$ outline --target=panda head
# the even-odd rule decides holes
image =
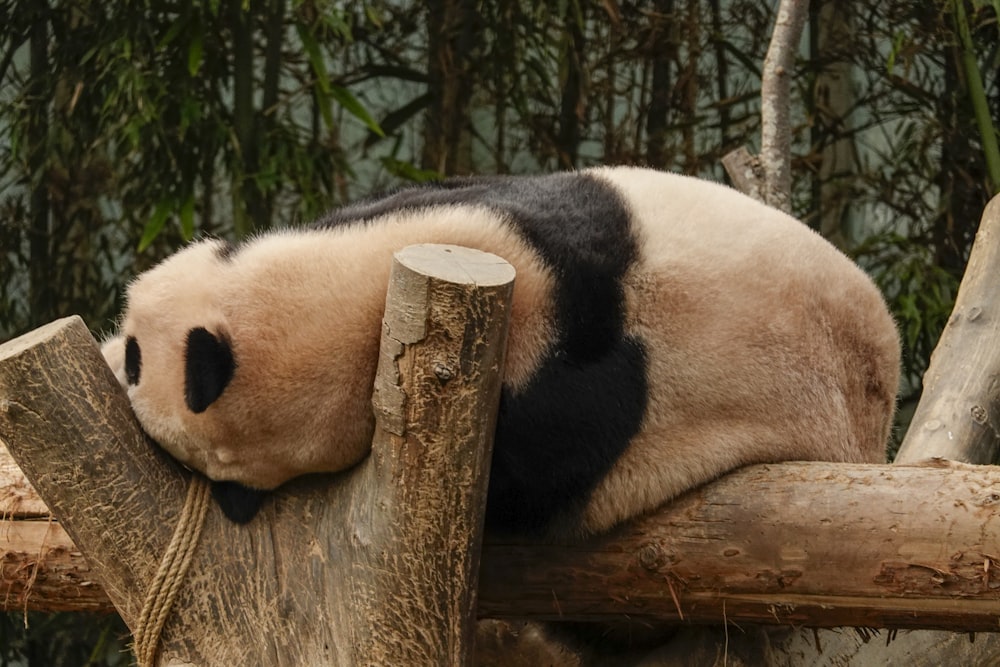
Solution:
[[[241,293],[260,310],[268,308],[266,299],[246,292],[253,287],[240,284],[246,276],[235,272],[232,247],[222,241],[208,240],[192,244],[131,282],[117,337],[102,345],[104,356],[126,390],[136,416],[146,433],[174,458],[212,479],[214,496],[230,520],[245,522],[254,517],[265,493],[292,478],[310,472],[341,470],[354,464],[367,453],[352,434],[343,447],[330,436],[338,431],[329,410],[315,401],[304,384],[269,382],[271,377],[288,375],[281,362],[295,353],[262,344],[254,328],[262,321],[283,319],[258,312],[252,326],[240,319],[246,308],[242,301],[234,306],[234,294]]]

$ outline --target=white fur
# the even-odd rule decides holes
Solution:
[[[795,459],[882,461],[898,380],[899,345],[894,325],[876,288],[860,269],[800,222],[719,185],[675,175],[630,168],[603,168],[590,171],[619,191],[631,208],[641,257],[625,278],[627,332],[643,338],[648,356],[650,400],[642,431],[589,500],[582,531],[599,531],[651,509],[679,493],[746,463]],[[505,381],[515,390],[530,380],[554,340],[553,277],[537,255],[497,213],[465,204],[400,213],[375,223],[330,230],[281,232],[252,240],[227,262],[216,258],[213,240],[194,244],[138,278],[131,286],[121,334],[138,338],[143,354],[141,382],[128,390],[137,414],[147,431],[174,456],[212,477],[268,489],[305,472],[343,470],[367,453],[374,422],[369,404],[391,253],[411,243],[437,242],[472,246],[503,256],[517,268]],[[230,386],[203,414],[191,414],[183,399],[183,345],[187,330],[198,325],[229,337],[238,366]],[[110,362],[121,364],[119,352],[105,348]]]
[[[136,414],[148,433],[175,457],[215,479],[236,481],[258,488],[272,488],[306,471],[338,471],[356,463],[367,453],[373,428],[370,398],[392,251],[417,242],[445,242],[500,249],[518,267],[506,376],[514,387],[528,379],[553,340],[550,275],[530,249],[494,214],[468,207],[450,207],[406,215],[406,221],[331,230],[288,231],[253,239],[228,261],[216,257],[217,241],[196,242],[142,275],[130,286],[121,334],[136,337],[142,349],[142,375],[137,386],[126,386]],[[238,367],[229,388],[202,414],[192,414],[184,404],[184,343],[188,330],[198,326],[230,338]]]
[[[601,531],[725,472],[749,463],[791,460],[882,462],[892,421],[899,374],[899,343],[895,327],[879,291],[859,268],[803,223],[723,186],[696,179],[638,169],[606,168],[595,171],[623,192],[637,223],[644,257],[626,279],[630,331],[639,334],[649,345],[650,408],[640,435],[593,495],[585,517],[585,531]]]

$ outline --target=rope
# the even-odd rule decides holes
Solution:
[[[169,545],[160,563],[159,568],[147,592],[143,607],[134,632],[134,648],[140,667],[153,667],[163,626],[184,580],[200,535],[209,504],[210,488],[208,481],[199,475],[193,475],[191,479],[183,508]]]

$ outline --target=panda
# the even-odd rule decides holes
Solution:
[[[366,457],[374,429],[371,397],[392,253],[412,243],[448,243],[480,249],[504,257],[517,271],[486,512],[486,530],[529,535],[593,535],[653,509],[681,493],[746,464],[792,460],[883,462],[894,411],[900,352],[897,330],[878,289],[855,264],[801,222],[717,183],[635,167],[599,167],[538,176],[463,177],[402,189],[336,209],[308,228],[266,233],[236,245],[213,239],[196,241],[131,282],[118,334],[102,347],[144,430],[172,456],[214,481],[214,496],[230,520],[251,521],[269,491],[302,474],[346,470]]]

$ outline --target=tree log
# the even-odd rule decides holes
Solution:
[[[999,547],[1000,470],[939,461],[930,465],[868,466],[821,463],[791,463],[755,466],[729,475],[683,497],[653,515],[608,536],[582,544],[552,545],[490,541],[483,547],[479,607],[480,616],[509,619],[531,618],[594,621],[623,616],[668,620],[691,622],[778,623],[832,627],[841,624],[891,628],[945,628],[957,631],[1000,630]],[[5,565],[0,598],[5,609],[108,611],[111,607],[80,555],[58,524],[11,521],[0,527]],[[20,524],[50,526],[21,531]],[[69,581],[61,580],[67,569],[74,573]],[[34,575],[27,598],[20,597]],[[28,565],[8,570],[7,563]]]
[[[466,354],[499,345],[501,333],[455,341],[465,328],[453,310],[468,284],[434,302],[434,280],[394,276],[391,289],[412,303],[396,317],[389,308],[375,400],[380,429],[371,457],[352,472],[297,481],[280,492],[250,527],[234,527],[212,510],[194,570],[165,633],[163,657],[198,664],[420,662],[462,662],[475,602],[475,559],[482,495],[458,496],[474,486],[488,455],[487,443],[469,442],[464,454],[448,451],[440,420],[482,433],[490,433],[496,399],[469,388],[465,374],[496,384],[503,361],[465,363]],[[589,620],[628,617],[706,623],[727,622],[1000,631],[999,543],[1000,470],[939,461],[921,466],[865,466],[819,463],[793,463],[749,467],[684,496],[660,512],[602,538],[573,545],[492,543],[484,547],[478,612],[484,617]],[[0,435],[14,445],[63,522],[39,522],[46,513],[22,482],[10,484],[6,507],[35,518],[32,528],[3,528],[6,608],[101,609],[90,573],[60,528],[63,523],[87,553],[127,623],[132,621],[184,496],[185,473],[147,444],[89,335],[78,321],[62,321],[0,346]],[[71,600],[53,581],[76,576],[88,595]],[[495,264],[460,269],[494,275]],[[476,311],[479,325],[497,316]],[[412,260],[419,268],[425,248]]]
[[[1000,622],[1000,469],[940,461],[921,466],[892,466],[804,463],[750,466],[680,498],[655,515],[636,522],[607,537],[581,545],[535,545],[488,543],[484,550],[480,605],[482,616],[606,620],[625,617],[700,622],[774,623],[818,627],[851,626],[999,631]]]
[[[390,285],[376,400],[377,431],[371,456],[349,472],[294,481],[278,492],[249,526],[227,522],[215,507],[210,510],[192,568],[162,635],[159,664],[235,665],[392,664],[463,664],[470,643],[481,518],[499,387],[513,268],[495,256],[453,247],[418,247],[397,253]],[[126,398],[79,317],[57,321],[0,347],[0,437],[87,559],[126,623],[134,627],[143,599],[181,508],[189,473],[147,444]]]
[[[764,201],[763,191],[765,180],[763,168],[758,157],[751,154],[747,147],[739,147],[723,156],[721,160],[723,166],[731,180],[734,188],[758,201]]]
[[[989,464],[996,462],[1000,453],[1000,386],[996,379],[1000,374],[1000,304],[997,300],[995,278],[1000,262],[1000,196],[993,198],[985,208],[951,317],[935,349],[923,380],[923,392],[907,433],[896,458],[897,462],[908,463],[936,456],[964,462]]]
[[[417,245],[397,253],[390,282],[373,402],[377,430],[360,489],[367,504],[348,521],[357,555],[350,576],[356,613],[353,664],[390,665],[465,665],[471,657],[487,482],[499,401],[514,268],[495,255],[453,246]]]

